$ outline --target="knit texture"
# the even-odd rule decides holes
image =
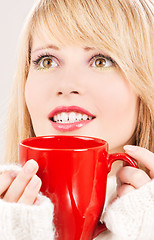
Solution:
[[[44,240],[42,239],[53,240],[54,238],[55,232],[53,224],[54,207],[50,200],[46,197],[39,194],[38,196],[40,205],[29,205],[17,203],[13,203],[7,202],[1,199],[0,200],[0,239],[3,240]],[[0,165],[0,173],[11,170],[19,172],[21,168],[19,165],[9,164],[11,165]]]
[[[116,178],[111,176],[108,180],[107,200],[106,202],[107,208],[105,209],[104,220],[106,225],[109,230],[99,235],[96,239],[99,240],[154,240],[154,180],[153,180],[142,187],[127,194],[121,197],[116,199],[112,204],[107,204],[115,197],[116,185]],[[3,201],[5,200],[0,199],[0,239],[3,240],[53,240],[55,235],[55,230],[53,225],[54,209],[53,205],[49,199],[39,194],[40,202],[40,206],[34,205],[30,206],[28,205],[16,203],[10,203]],[[13,165],[5,165],[0,167],[0,172],[11,170],[19,171],[20,167]]]
[[[116,236],[117,236],[119,240],[154,240],[154,180],[152,180],[142,187],[131,192],[117,199],[111,204],[107,208],[105,213],[104,220],[108,229]]]
[[[20,165],[10,164],[1,164],[0,167],[0,173],[7,171],[8,171],[12,170],[18,172],[21,170],[21,166]]]
[[[32,206],[23,204],[15,203],[9,203],[2,200],[0,200],[0,239],[3,240],[44,240],[42,239],[53,240],[54,238],[54,228],[52,223],[53,219],[53,206],[49,199],[45,197],[41,196],[41,202],[40,206],[34,205]]]

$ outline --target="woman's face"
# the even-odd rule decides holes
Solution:
[[[138,110],[138,104],[137,97],[133,90],[122,74],[115,62],[103,52],[96,48],[83,48],[79,46],[70,44],[58,47],[56,42],[51,41],[42,34],[42,38],[38,38],[35,34],[33,38],[30,69],[25,88],[25,93],[26,103],[31,116],[33,126],[36,136],[53,134],[62,135],[86,135],[101,138],[108,141],[110,152],[122,151],[123,145],[132,143],[132,138],[136,125]]]

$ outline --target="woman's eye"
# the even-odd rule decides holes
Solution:
[[[47,68],[45,69],[49,68],[52,68],[57,67],[57,63],[51,58],[47,57],[45,58],[44,58],[41,60],[40,60],[39,64],[40,68]]]
[[[48,56],[50,55],[45,56],[41,55],[43,56],[39,56],[36,60],[33,61],[34,66],[39,70],[40,69],[45,69],[56,68],[58,65],[56,61],[55,61],[53,56]]]
[[[91,66],[97,68],[101,68],[99,69],[103,68],[107,68],[115,65],[114,61],[111,59],[106,58],[108,57],[99,56],[95,56],[92,62]]]

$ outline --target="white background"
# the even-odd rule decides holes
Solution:
[[[12,80],[16,63],[17,49],[19,35],[26,16],[32,6],[34,2],[34,0],[0,0],[0,160],[2,159],[4,144],[4,140],[3,142],[4,137],[5,127],[6,114],[7,110],[9,96],[12,84]]]

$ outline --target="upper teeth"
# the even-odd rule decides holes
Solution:
[[[92,117],[85,114],[83,114],[75,112],[64,112],[57,114],[53,116],[53,121],[56,122],[67,123],[71,123],[83,120],[91,120],[92,118]]]

